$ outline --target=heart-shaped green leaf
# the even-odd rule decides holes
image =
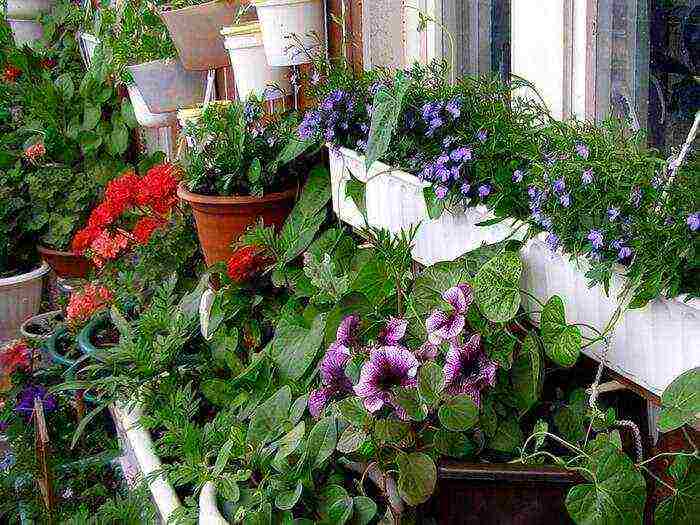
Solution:
[[[412,453],[410,454],[400,453],[397,458],[398,472],[398,488],[399,494],[404,501],[410,505],[415,506],[425,502],[433,493],[436,485],[437,477],[437,469],[435,464],[431,458],[425,454],[421,453]]]
[[[663,432],[669,432],[694,421],[700,416],[700,367],[687,371],[675,379],[664,391],[662,395],[662,409],[659,418],[659,429]]]
[[[440,408],[438,412],[438,416],[441,424],[449,430],[458,431],[470,430],[479,421],[479,409],[469,395],[463,394],[448,399]]]
[[[507,322],[517,314],[520,304],[520,280],[522,272],[522,262],[517,252],[504,252],[485,263],[477,273],[474,280],[474,291],[476,300],[482,313],[490,320],[494,322]]]
[[[545,352],[550,359],[561,366],[569,367],[575,364],[578,359],[580,353],[582,338],[579,328],[575,326],[567,325],[565,315],[563,300],[557,296],[552,296],[544,307],[541,316],[541,329]]]

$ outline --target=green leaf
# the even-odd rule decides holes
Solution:
[[[299,140],[293,137],[284,147],[275,160],[275,164],[280,167],[294,160],[306,152],[309,148],[315,144],[315,140],[311,139],[303,140]]]
[[[121,104],[121,115],[124,121],[129,128],[134,129],[138,127],[138,122],[136,119],[132,104],[128,98],[123,98]]]
[[[217,378],[210,378],[202,381],[200,388],[203,394],[208,401],[217,406],[222,407],[229,405],[235,396],[235,392],[231,385],[225,381]]]
[[[398,473],[398,490],[399,494],[404,501],[410,505],[415,506],[425,502],[431,496],[435,489],[437,478],[437,469],[435,464],[431,458],[425,454],[421,453],[410,453],[412,454],[399,453],[397,457]]]
[[[419,391],[425,402],[432,405],[438,401],[444,388],[444,376],[442,368],[435,363],[430,361],[423,364],[419,370],[418,379]]]
[[[273,360],[277,365],[279,374],[283,381],[297,381],[302,377],[313,363],[322,343],[327,314],[320,314],[314,321],[310,329],[295,325],[283,317],[279,322],[271,346],[270,353]]]
[[[522,414],[528,411],[531,407],[535,405],[539,399],[542,385],[542,363],[538,344],[532,335],[528,335],[522,344],[519,354],[512,367],[511,373],[513,388],[516,394],[516,402]]]
[[[423,188],[423,194],[426,205],[427,212],[430,219],[435,220],[439,218],[442,214],[445,208],[445,203],[444,199],[438,199],[435,193],[433,186]]]
[[[249,425],[247,437],[247,442],[255,448],[259,444],[269,441],[271,434],[277,433],[288,418],[288,414],[291,403],[291,390],[289,386],[284,386],[277,391],[274,395],[258,407],[252,417]]]
[[[78,140],[85,154],[91,153],[97,150],[101,146],[103,142],[103,137],[92,131],[80,131],[78,135]]]
[[[298,449],[302,442],[305,434],[305,425],[304,421],[301,421],[279,441],[279,447],[274,459],[275,464],[278,464]]]
[[[456,458],[461,458],[473,455],[477,451],[477,447],[475,443],[471,441],[467,435],[461,432],[454,432],[444,429],[440,429],[435,432],[433,441],[435,448],[443,455]]]
[[[402,103],[409,86],[409,82],[405,74],[401,71],[396,71],[394,82],[392,89],[384,88],[379,89],[374,97],[372,105],[373,109],[366,153],[366,167],[368,168],[387,151],[401,112]]]
[[[353,177],[351,177],[346,183],[345,189],[346,191],[346,197],[350,197],[355,205],[364,217],[366,217],[366,184]]]
[[[482,313],[490,320],[494,322],[505,322],[510,320],[517,314],[520,304],[520,293],[519,289],[522,270],[522,262],[517,252],[504,252],[487,262],[477,273],[474,280],[474,291],[476,300]]]
[[[75,92],[75,85],[73,81],[68,73],[64,73],[57,78],[54,83],[62,98],[64,102],[68,102],[72,99]]]
[[[370,423],[371,418],[369,413],[364,406],[361,399],[354,396],[345,398],[337,403],[336,402],[336,407],[339,413],[339,417],[355,427],[362,428]]]
[[[541,317],[541,329],[545,352],[550,359],[561,366],[569,367],[575,364],[578,359],[582,342],[582,336],[579,328],[566,324],[563,300],[557,296],[552,296],[544,306]]]
[[[669,472],[673,478],[676,492],[664,500],[657,506],[654,516],[654,525],[667,525],[690,524],[696,522],[700,514],[700,461],[696,458],[678,456],[670,467]]]
[[[97,125],[100,120],[101,116],[101,111],[99,107],[92,104],[88,104],[86,103],[84,107],[83,119],[82,128],[85,131],[90,131],[94,129]]]
[[[586,419],[588,412],[588,396],[584,389],[578,388],[571,392],[567,405],[562,408],[555,413],[553,419],[556,426],[563,436],[569,441],[574,442],[581,440],[585,437],[586,427]]]
[[[618,450],[613,443],[601,441],[594,441],[589,448],[589,460],[585,466],[596,476],[592,482],[573,487],[569,492],[566,499],[566,506],[570,516],[578,525],[641,525],[646,497],[646,488],[644,479],[627,455]]]
[[[686,371],[675,379],[664,391],[662,395],[662,407],[659,419],[659,429],[663,432],[668,432],[676,429],[686,424],[694,422],[700,416],[700,367]]]
[[[398,405],[403,408],[409,418],[415,421],[424,421],[427,415],[427,411],[419,396],[417,389],[413,388],[398,388],[394,390],[395,400]]]
[[[217,477],[221,475],[226,467],[230,458],[233,447],[237,445],[238,441],[234,438],[229,438],[224,444],[222,448],[218,452],[216,461],[212,472],[213,476]]]
[[[410,423],[394,419],[380,419],[375,422],[374,436],[379,443],[390,443],[399,446],[408,437],[410,429]]]
[[[489,443],[489,447],[494,450],[507,453],[513,453],[517,452],[518,448],[523,444],[524,438],[522,431],[516,418],[510,418],[499,421],[497,431]]]
[[[464,394],[448,398],[438,411],[438,415],[440,422],[445,428],[455,431],[462,431],[471,429],[479,420],[479,409],[469,395]]]
[[[291,510],[296,504],[299,500],[301,496],[303,490],[303,486],[301,481],[297,481],[296,487],[291,490],[279,493],[275,499],[275,505],[278,509],[283,510]]]
[[[366,440],[368,436],[364,430],[348,426],[343,432],[337,444],[337,450],[342,453],[345,454],[351,453],[357,451]]]
[[[118,124],[113,129],[110,136],[110,151],[115,155],[120,155],[124,153],[128,147],[129,137],[129,133],[127,127],[123,124]]]
[[[315,467],[320,467],[332,454],[336,447],[337,439],[337,427],[335,417],[329,416],[318,421],[309,434],[306,447],[310,464]]]
[[[371,498],[363,496],[360,496],[353,498],[353,508],[352,525],[367,525],[375,517],[377,510],[377,505]]]

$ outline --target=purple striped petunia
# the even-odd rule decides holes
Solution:
[[[486,356],[481,345],[481,339],[479,334],[473,334],[466,343],[462,344],[455,340],[451,342],[443,370],[445,386],[445,392],[452,395],[468,394],[476,405],[480,407],[481,392],[486,386],[495,386],[496,372],[496,364]]]

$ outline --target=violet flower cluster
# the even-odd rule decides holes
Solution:
[[[52,395],[48,394],[47,389],[41,385],[30,385],[24,386],[23,390],[19,393],[15,407],[15,412],[25,417],[26,421],[30,419],[34,410],[34,404],[36,399],[40,399],[43,404],[44,412],[47,413],[54,411],[58,406],[56,398]]]
[[[466,325],[466,314],[474,298],[470,285],[463,284],[446,291],[442,296],[450,307],[450,311],[434,310],[425,322],[429,340],[414,353],[403,342],[407,327],[407,320],[391,318],[376,340],[368,346],[363,346],[357,338],[360,320],[354,315],[345,318],[339,326],[336,340],[328,349],[320,365],[321,386],[310,394],[308,404],[310,413],[317,418],[330,401],[354,394],[360,398],[368,412],[375,413],[384,408],[388,408],[398,417],[405,420],[408,416],[396,399],[395,388],[416,388],[419,369],[423,362],[435,360],[443,343],[447,348],[443,369],[445,390],[451,395],[467,394],[479,406],[483,388],[495,385],[496,363],[489,359],[482,348],[480,335],[475,333],[462,338]],[[353,385],[346,373],[346,368],[353,355],[368,355],[361,369],[357,384]]]
[[[366,149],[371,107],[367,106],[365,114],[357,115],[358,105],[358,98],[345,90],[335,89],[327,95],[317,108],[307,111],[304,116],[298,128],[298,135],[303,140],[308,140],[319,136],[326,142],[333,142],[339,137],[358,135],[362,137],[351,146],[361,151]]]

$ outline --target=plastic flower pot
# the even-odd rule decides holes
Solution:
[[[209,481],[204,484],[200,493],[199,500],[199,517],[198,521],[199,525],[224,525],[228,524],[220,512],[218,506],[216,488],[213,482]]]
[[[150,111],[142,95],[137,86],[128,84],[127,88],[130,100],[134,111],[135,117],[139,125],[145,128],[161,128],[173,126],[177,120],[175,111],[163,113],[154,113]]]
[[[44,34],[42,25],[38,22],[34,20],[8,19],[6,19],[12,31],[14,42],[19,47],[42,39]]]
[[[70,337],[70,334],[65,326],[61,326],[48,338],[44,345],[46,352],[53,363],[68,368],[73,367],[77,362],[77,360],[67,356],[63,353],[60,342],[63,338]]]
[[[8,19],[31,20],[37,19],[38,15],[50,12],[56,2],[53,0],[6,0],[5,15]]]
[[[82,353],[97,360],[101,360],[100,355],[104,350],[104,348],[99,348],[93,343],[93,339],[99,329],[110,324],[110,319],[107,314],[103,314],[94,317],[80,332],[78,336],[78,345]]]
[[[296,65],[311,62],[311,56],[316,52],[320,42],[325,42],[324,8],[322,0],[254,0],[258,18],[262,29],[263,41],[268,64],[275,67]]]
[[[30,272],[10,277],[0,279],[0,343],[17,337],[21,324],[30,317],[37,314],[40,307],[43,284],[43,279],[50,271],[48,264],[44,263],[40,267]]]
[[[55,250],[39,245],[37,249],[46,263],[48,264],[58,277],[65,279],[76,278],[86,278],[90,272],[94,267],[90,260],[73,252],[65,251]]]
[[[185,70],[179,60],[172,59],[147,62],[127,67],[140,94],[148,109],[152,113],[158,114],[174,112],[180,108],[195,106],[203,101],[205,80],[205,74]]]
[[[49,339],[64,321],[63,313],[60,309],[30,317],[21,325],[20,330],[21,335],[24,339],[39,343],[43,343]]]
[[[221,262],[226,262],[232,254],[231,243],[242,235],[260,217],[266,225],[272,225],[278,228],[282,225],[293,207],[296,195],[296,188],[282,192],[268,194],[261,197],[245,196],[233,196],[227,197],[202,195],[189,192],[182,183],[178,188],[178,196],[190,204],[195,218],[199,240],[208,266]]]
[[[228,66],[228,57],[219,34],[222,27],[232,25],[240,2],[214,1],[180,9],[173,9],[169,6],[161,8],[160,15],[165,23],[185,69],[195,71],[204,71]]]
[[[365,183],[366,220],[369,225],[384,228],[396,233],[418,225],[412,253],[414,259],[424,265],[453,260],[482,245],[500,242],[512,234],[514,220],[508,220],[489,226],[481,227],[476,224],[493,218],[493,214],[482,203],[453,213],[446,211],[436,219],[430,219],[422,190],[429,185],[410,173],[394,169],[380,162],[375,162],[367,171],[364,156],[348,149],[329,146],[329,155],[332,189],[333,209],[340,219],[358,228],[365,227],[365,216],[346,191],[348,182],[353,178]]]
[[[260,25],[257,21],[229,27],[224,27],[221,31],[224,41],[224,46],[228,51],[236,85],[236,89],[239,99],[246,100],[251,94],[267,100],[273,100],[284,97],[290,90],[288,68],[267,66]]]

